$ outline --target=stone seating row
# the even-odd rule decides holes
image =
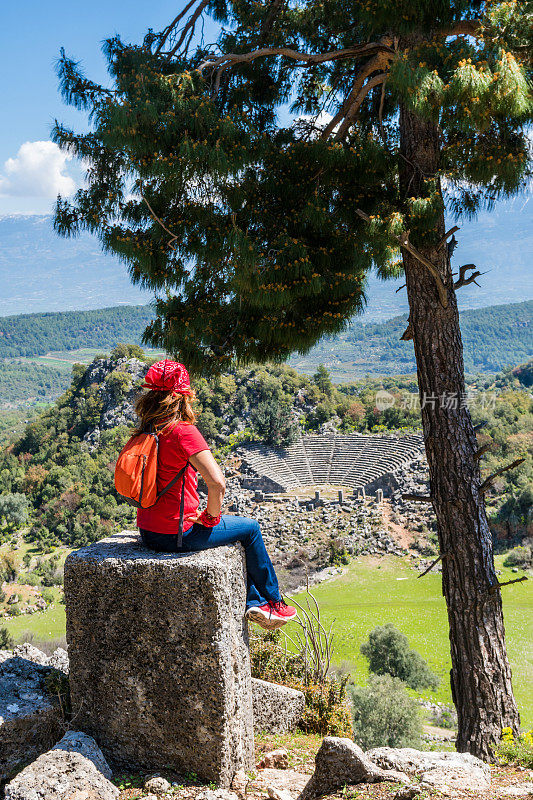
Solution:
[[[288,447],[270,447],[264,444],[251,444],[241,448],[241,454],[248,465],[259,475],[268,477],[287,490],[305,486],[332,483],[356,487],[363,486],[397,469],[419,456],[423,438],[417,434],[398,437],[357,434],[339,435],[313,435],[302,436],[298,441]]]

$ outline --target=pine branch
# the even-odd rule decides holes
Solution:
[[[475,264],[467,264],[459,267],[459,276],[458,280],[454,282],[454,290],[470,284],[474,283],[479,286],[475,278],[487,273],[481,273],[477,268]],[[465,277],[468,270],[474,270],[471,275],[467,278]]]
[[[141,194],[142,199],[148,207],[154,220],[173,238],[168,242],[168,246],[175,250],[174,243],[178,238],[178,236],[172,233],[164,224],[160,218],[156,215],[151,206],[148,200]]]
[[[443,307],[448,307],[448,302],[447,291],[440,274],[437,268],[410,243],[407,232],[403,232],[399,235],[394,235],[394,237],[400,244],[400,245],[425,266],[429,271],[436,282],[440,301]],[[356,209],[356,213],[367,222],[371,221],[369,216],[360,209]]]
[[[177,41],[170,51],[166,52],[165,55],[170,58],[179,50],[188,34],[190,33],[189,43],[195,29],[197,21],[209,3],[209,0],[200,0],[198,7],[187,21]],[[163,47],[174,30],[192,7],[199,0],[191,0],[185,7],[164,30],[161,34],[160,43],[156,49],[156,53],[160,53]]]
[[[489,588],[489,593],[493,593],[497,591],[501,587],[521,582],[528,580],[528,576],[524,575],[521,577],[507,581],[503,582],[498,582]]]
[[[524,462],[525,458],[522,457],[517,459],[511,463],[497,470],[486,478],[480,486],[479,491],[481,493],[483,493],[489,489],[492,483],[496,477],[518,466]]]
[[[492,443],[486,443],[478,449],[474,455],[474,460],[480,460],[481,458],[484,454],[492,449],[493,445]]]
[[[432,502],[432,497],[428,495],[410,494],[402,494],[402,500],[416,502]]]
[[[440,561],[449,555],[449,554],[450,553],[446,552],[437,557],[421,574],[416,577],[420,578],[424,576]]]
[[[347,113],[334,138],[337,141],[341,140],[347,132],[355,117],[362,103],[372,88],[380,85],[384,85],[387,79],[387,72],[381,72],[369,79],[358,93]]]
[[[378,52],[394,54],[394,50],[384,42],[372,42],[352,47],[323,53],[304,53],[288,47],[266,47],[239,54],[225,54],[213,59],[202,62],[197,69],[201,75],[208,68],[216,71],[214,90],[215,94],[219,89],[221,76],[225,69],[240,63],[249,63],[260,57],[281,55],[293,60],[302,62],[302,66],[310,67],[330,61],[353,58],[358,58]]]
[[[437,249],[439,249],[446,243],[448,238],[454,234],[456,232],[460,230],[459,226],[454,226],[447,232],[446,232],[440,241],[437,246]],[[457,241],[456,239],[455,242]]]

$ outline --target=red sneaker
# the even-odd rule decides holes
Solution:
[[[265,629],[270,630],[278,629],[297,616],[297,611],[294,607],[289,606],[282,600],[278,601],[270,602],[261,606],[254,606],[249,608],[246,612],[245,617],[249,620],[255,622]]]

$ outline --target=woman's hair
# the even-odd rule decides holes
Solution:
[[[176,422],[180,421],[192,424],[196,423],[196,416],[192,408],[192,404],[196,398],[193,389],[189,395],[179,394],[174,395],[171,391],[162,391],[150,390],[139,396],[135,404],[135,411],[140,420],[132,435],[137,435],[147,431],[151,425],[156,433],[164,432]]]

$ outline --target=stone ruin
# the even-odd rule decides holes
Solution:
[[[317,485],[333,485],[344,486],[373,493],[378,489],[389,490],[392,475],[401,468],[420,457],[423,441],[420,433],[401,436],[349,434],[319,434],[302,436],[293,444],[287,447],[272,447],[264,444],[254,443],[240,446],[238,453],[251,474],[243,480],[243,487],[248,488],[282,492],[301,487]]]

